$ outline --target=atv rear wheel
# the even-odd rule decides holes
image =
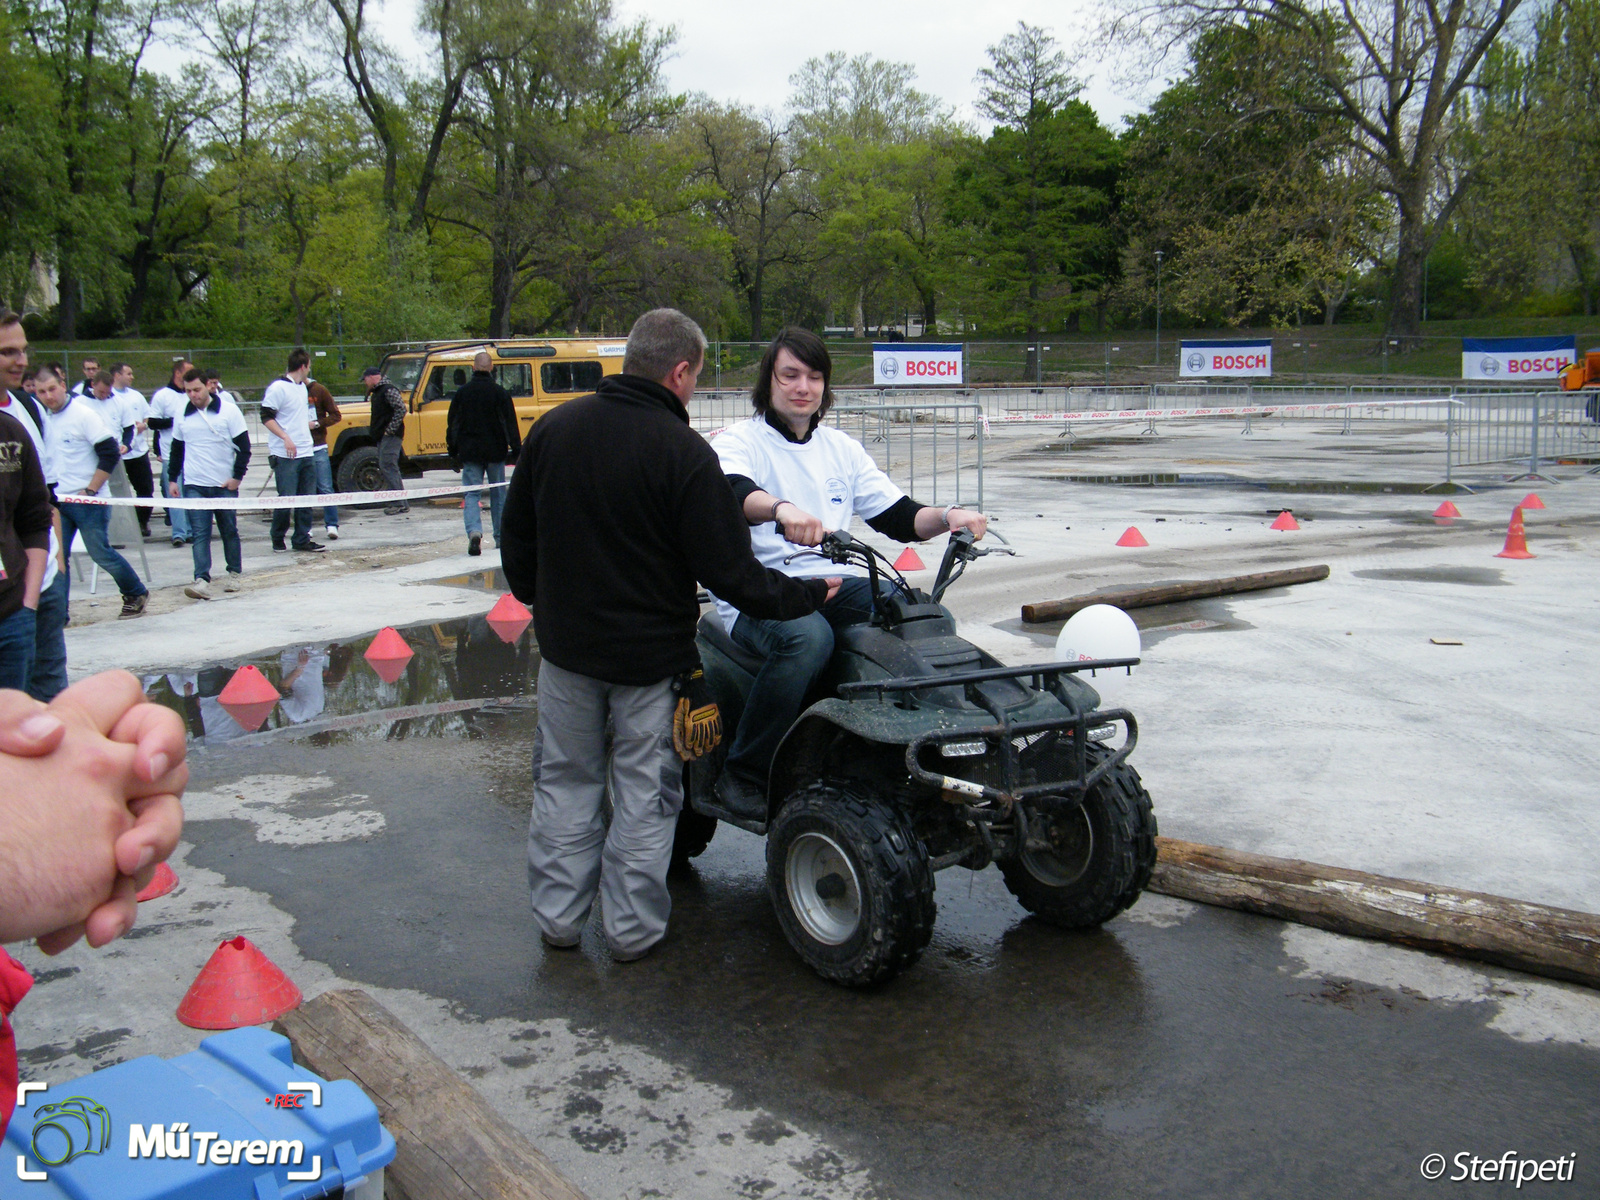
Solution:
[[[1025,908],[1047,922],[1070,929],[1097,926],[1133,904],[1149,881],[1156,857],[1155,840],[1157,825],[1150,798],[1135,769],[1123,762],[1110,770],[1086,795],[1081,807],[1064,801],[1042,812],[1035,806],[1032,813],[1034,837],[1049,843],[1047,848],[1027,848],[999,864],[1008,889]]]
[[[915,961],[930,940],[935,913],[933,877],[924,848],[898,810],[860,790],[817,784],[794,793],[783,806],[769,829],[767,841],[768,889],[787,940],[805,962],[826,979],[849,986],[864,986],[888,979]]]

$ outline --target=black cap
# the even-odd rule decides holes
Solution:
[[[369,366],[363,370],[362,375],[363,378],[375,375],[381,375],[382,371],[380,367],[376,366]]]

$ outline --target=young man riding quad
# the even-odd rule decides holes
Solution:
[[[918,504],[898,489],[855,439],[820,422],[833,403],[830,354],[821,339],[809,331],[788,326],[776,335],[760,363],[751,397],[756,415],[718,435],[712,443],[750,525],[753,551],[762,565],[801,579],[842,570],[810,555],[789,563],[798,546],[816,547],[830,531],[846,530],[857,514],[879,533],[902,542],[920,541],[961,529],[981,540],[988,525],[984,514],[955,505],[939,507]],[[766,820],[768,772],[780,742],[801,711],[807,694],[834,653],[834,629],[869,621],[874,608],[865,569],[847,563],[840,591],[815,614],[787,621],[756,619],[717,597],[717,612],[733,643],[764,660],[749,693],[715,793],[718,803],[737,816]]]

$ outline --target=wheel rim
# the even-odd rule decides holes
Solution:
[[[826,945],[841,945],[855,934],[861,920],[862,900],[860,881],[849,857],[834,839],[818,832],[805,832],[791,842],[786,859],[786,886],[791,909],[809,936]]]
[[[1047,821],[1045,834],[1051,848],[1039,850],[1025,848],[1021,856],[1023,864],[1032,875],[1048,886],[1063,887],[1073,884],[1085,874],[1092,860],[1094,849],[1094,835],[1085,807],[1081,805],[1068,812]]]

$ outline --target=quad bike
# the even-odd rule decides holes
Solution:
[[[1099,710],[1099,697],[1080,672],[1136,666],[1138,658],[1008,667],[957,635],[952,614],[938,602],[971,561],[990,552],[961,530],[949,539],[931,594],[914,589],[874,549],[842,532],[829,534],[811,555],[866,566],[876,603],[871,621],[837,630],[833,659],[770,764],[765,820],[737,816],[720,806],[712,790],[760,661],[729,639],[714,611],[700,621],[697,641],[708,684],[723,713],[724,739],[714,752],[690,764],[673,856],[679,865],[706,849],[721,819],[766,837],[768,888],[786,937],[804,961],[826,979],[854,987],[883,981],[915,962],[930,939],[935,914],[934,873],[945,868],[999,866],[1007,886],[1025,908],[1053,926],[1093,928],[1135,903],[1155,863],[1156,822],[1149,796],[1127,760],[1138,738],[1135,719],[1126,709]]]

